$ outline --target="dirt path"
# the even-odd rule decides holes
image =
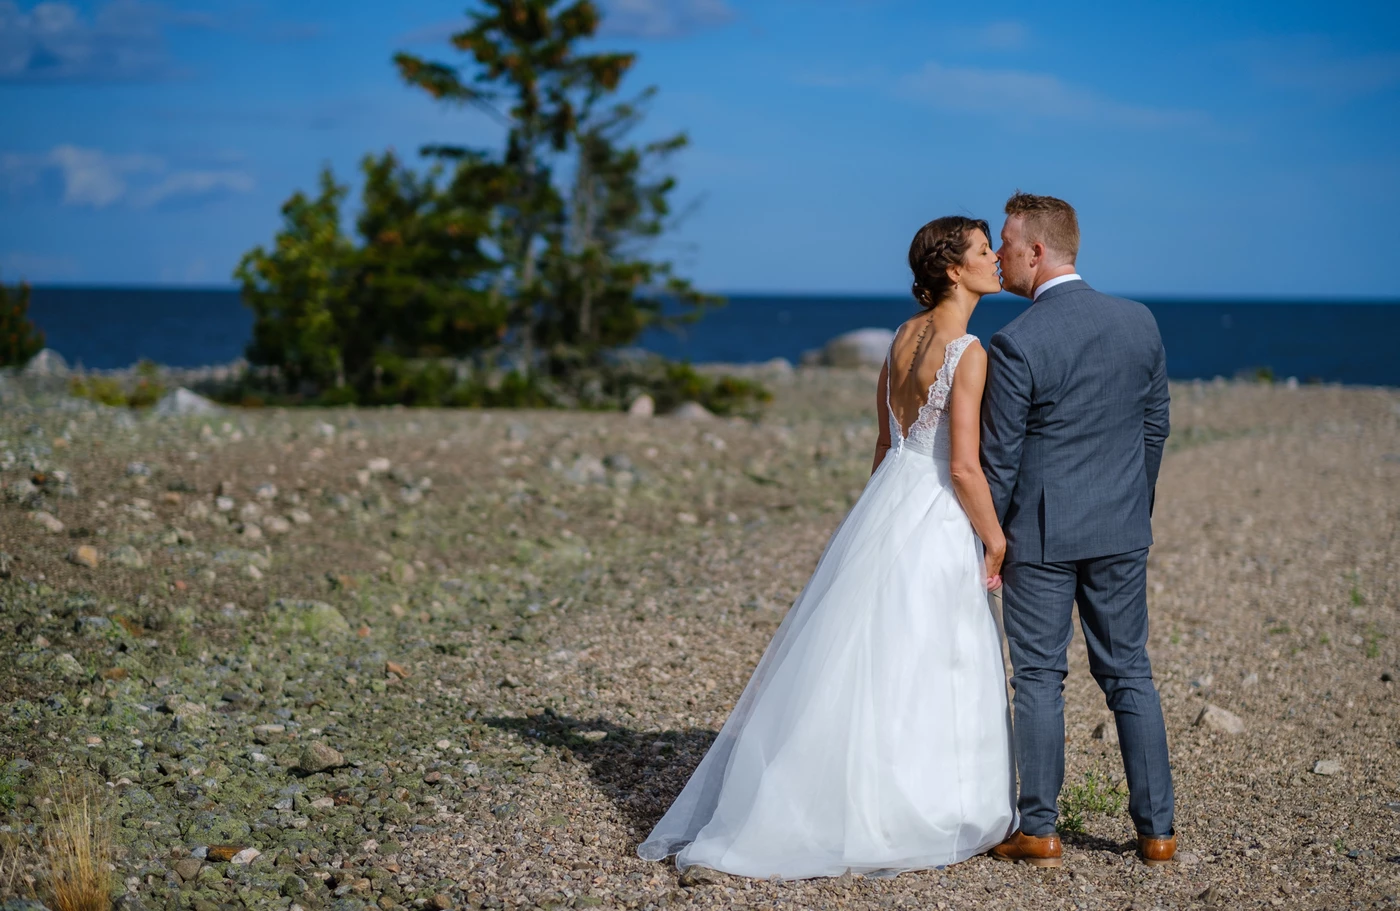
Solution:
[[[0,801],[10,840],[38,832],[50,769],[66,766],[106,783],[131,907],[873,907],[954,908],[1397,907],[1400,888],[1400,708],[1393,676],[1400,671],[1400,394],[1390,391],[1186,384],[1174,387],[1174,431],[1159,491],[1151,574],[1152,652],[1172,743],[1183,863],[1151,871],[1133,862],[1116,748],[1092,734],[1107,715],[1076,641],[1068,687],[1067,806],[1083,828],[1070,835],[1065,873],[1049,877],[980,858],[954,868],[884,880],[680,882],[671,867],[643,862],[632,853],[709,745],[781,618],[869,471],[873,376],[806,370],[775,382],[778,398],[762,422],[635,420],[613,415],[398,412],[244,413],[224,419],[158,421],[10,402],[0,423],[0,475],[10,499],[0,510],[0,549],[9,555],[3,602],[0,744],[11,758]],[[258,849],[247,866],[196,860],[211,843]],[[1194,723],[1208,704],[1238,715],[1245,730],[1235,735]],[[321,770],[308,744],[321,743],[342,755]],[[70,560],[84,544],[98,553],[96,569]]]

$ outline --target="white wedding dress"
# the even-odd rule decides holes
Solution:
[[[806,587],[784,619],[725,726],[673,805],[637,851],[643,859],[660,860],[675,853],[678,869],[696,865],[749,877],[794,879],[856,872],[886,874],[955,863],[986,851],[1015,830],[1014,775],[1001,639],[986,593],[982,547],[950,483],[947,408],[957,364],[972,335],[948,344],[943,365],[907,435],[890,411],[892,448],[831,540]]]

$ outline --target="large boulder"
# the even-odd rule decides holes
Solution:
[[[223,409],[214,402],[183,387],[178,387],[161,398],[154,407],[154,413],[164,415],[210,415],[220,413]]]
[[[828,341],[815,360],[822,365],[834,367],[877,367],[883,364],[894,337],[894,331],[882,328],[864,328],[847,332]]]
[[[44,348],[30,359],[23,369],[23,374],[27,376],[40,377],[63,377],[68,375],[70,371],[69,366],[61,354],[51,348]]]

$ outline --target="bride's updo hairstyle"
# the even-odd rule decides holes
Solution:
[[[975,231],[979,230],[990,239],[988,222],[957,215],[939,218],[924,225],[916,234],[910,247],[908,257],[914,280],[911,290],[915,299],[926,309],[932,309],[950,292],[953,284],[946,273],[950,267],[962,263]]]

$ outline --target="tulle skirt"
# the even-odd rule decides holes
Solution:
[[[1015,829],[1014,772],[1000,635],[985,588],[981,546],[950,484],[947,461],[907,447],[887,456],[828,545],[809,583],[786,616],[717,739],[665,816],[637,851],[645,859],[660,860],[675,853],[678,869],[697,865],[743,876],[790,879],[858,873],[888,873],[947,865],[986,851]]]

